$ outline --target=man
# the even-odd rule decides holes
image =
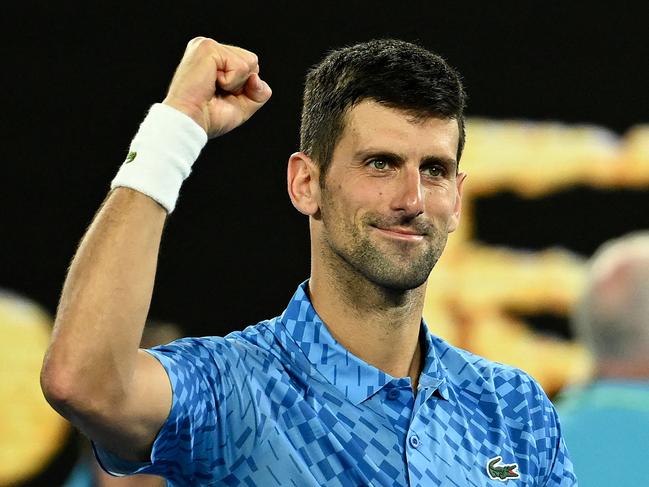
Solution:
[[[288,159],[287,184],[292,204],[309,218],[312,262],[310,279],[300,285],[283,315],[221,338],[185,339],[147,352],[136,348],[151,298],[158,249],[165,217],[174,208],[180,185],[207,139],[220,136],[244,122],[271,97],[271,90],[259,75],[259,65],[254,53],[200,37],[190,42],[163,103],[154,105],[143,123],[103,205],[79,247],[64,286],[53,339],[41,375],[47,400],[96,442],[98,457],[108,471],[119,474],[148,472],[165,476],[174,485],[293,485],[297,486],[490,485],[503,481],[521,485],[575,485],[554,409],[538,385],[524,373],[474,356],[431,336],[421,318],[427,278],[460,218],[464,174],[457,171],[464,140],[464,93],[458,75],[441,58],[415,45],[395,40],[373,41],[331,52],[306,78],[300,150]]]
[[[574,458],[575,468],[583,484],[592,487],[617,485],[626,486],[649,485],[649,471],[646,464],[649,459],[649,231],[628,234],[605,243],[593,256],[586,289],[576,309],[573,321],[577,335],[589,348],[594,358],[595,372],[592,382],[566,390],[559,398],[558,404],[566,439]]]

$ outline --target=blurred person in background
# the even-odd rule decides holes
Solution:
[[[577,306],[572,321],[576,334],[590,350],[594,359],[595,369],[592,381],[566,389],[556,400],[565,436],[580,483],[586,487],[637,486],[649,486],[649,230],[632,233],[604,243],[592,257],[586,288]]]

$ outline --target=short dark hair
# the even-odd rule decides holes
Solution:
[[[454,119],[458,122],[459,134],[457,157],[458,163],[464,146],[465,134],[464,110],[466,103],[466,96],[459,74],[440,56],[416,44],[396,39],[377,39],[330,51],[322,61],[310,69],[307,74],[304,92],[300,136],[301,150],[317,162],[321,168],[321,181],[329,166],[335,147],[345,128],[345,117],[348,111],[363,100],[372,100],[387,107],[399,109],[409,112],[417,118],[437,117]]]

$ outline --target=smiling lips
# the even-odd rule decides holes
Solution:
[[[418,242],[424,239],[424,235],[423,234],[411,229],[407,228],[395,227],[385,228],[373,227],[378,231],[388,237],[405,241]]]

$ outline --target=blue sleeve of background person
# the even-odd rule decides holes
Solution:
[[[173,395],[171,411],[154,442],[149,462],[138,463],[125,461],[94,445],[97,457],[104,470],[119,476],[139,473],[162,475],[174,484],[189,485],[198,481],[208,483],[225,476],[236,463],[246,458],[252,449],[256,434],[256,418],[253,398],[248,396],[250,390],[237,380],[241,358],[236,345],[216,336],[215,338],[186,338],[147,351],[159,360],[164,367],[170,379]]]

